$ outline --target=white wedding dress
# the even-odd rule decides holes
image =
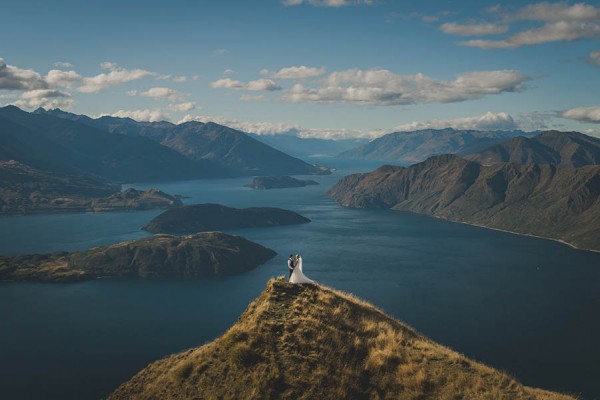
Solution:
[[[297,262],[297,264],[295,268],[294,269],[289,281],[290,283],[297,284],[314,283],[314,281],[306,277],[303,272],[302,267],[302,258],[300,257]]]

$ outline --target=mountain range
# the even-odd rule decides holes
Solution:
[[[533,163],[571,166],[576,168],[587,165],[600,164],[600,139],[576,132],[547,131],[533,137],[519,136],[493,145],[485,150],[464,157],[485,165],[509,162],[521,164],[529,164]]]
[[[524,386],[509,375],[474,361],[425,337],[371,305],[352,296],[320,285],[293,285],[279,279],[269,281],[263,292],[249,306],[237,322],[220,337],[209,343],[174,354],[149,365],[115,390],[107,399],[113,400],[172,399],[444,399],[568,400],[570,396]]]
[[[38,115],[45,115],[74,122],[119,136],[150,140],[164,148],[172,150],[187,160],[205,166],[214,177],[223,176],[242,176],[284,174],[295,175],[318,174],[329,173],[328,169],[312,165],[273,148],[243,132],[211,122],[205,123],[192,121],[180,124],[174,124],[166,121],[156,122],[139,122],[132,119],[105,116],[95,119],[86,116],[69,113],[58,109],[46,110],[40,108],[32,113]]]
[[[344,206],[362,208],[385,208],[426,214],[454,221],[561,240],[580,248],[600,250],[600,165],[590,165],[579,168],[561,165],[501,163],[487,166],[452,155],[433,156],[423,162],[407,167],[384,166],[370,173],[350,175],[342,178],[327,194]]]
[[[385,135],[352,149],[339,154],[339,158],[379,160],[398,163],[408,165],[422,161],[433,155],[446,154],[453,154],[464,155],[474,153],[485,149],[495,144],[517,136],[534,136],[538,132],[508,131],[493,131],[459,130],[447,128],[438,130],[433,129],[403,132],[396,132]]]

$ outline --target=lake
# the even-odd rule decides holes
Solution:
[[[322,185],[300,188],[258,191],[243,187],[251,178],[130,185],[137,188],[157,187],[169,193],[188,196],[184,203],[213,202],[235,207],[272,206],[294,210],[311,219],[312,223],[288,227],[258,228],[230,231],[278,251],[278,256],[254,270],[238,276],[200,281],[153,281],[106,279],[73,284],[0,283],[0,388],[3,398],[100,399],[154,359],[210,341],[224,332],[263,289],[268,278],[287,273],[286,259],[291,252],[303,254],[305,275],[324,284],[354,293],[444,345],[516,376],[523,384],[579,394],[588,399],[600,399],[600,260],[600,254],[573,249],[560,243],[447,222],[430,217],[392,211],[344,209],[325,197],[326,190],[342,176],[357,170],[369,171],[377,166],[373,163],[348,164],[342,161],[326,160],[340,169],[331,176],[310,177]],[[139,228],[162,211],[95,213],[0,217],[0,255],[82,249],[147,236]]]

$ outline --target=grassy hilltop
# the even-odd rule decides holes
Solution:
[[[573,399],[568,396],[524,386],[508,375],[469,359],[428,339],[369,304],[351,296],[323,286],[307,285],[292,285],[279,279],[269,281],[266,288],[237,321],[223,336],[208,344],[173,355],[151,364],[117,389],[109,398],[113,400],[124,399],[403,399]]]

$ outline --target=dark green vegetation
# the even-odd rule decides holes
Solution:
[[[537,136],[530,138],[520,136],[494,145],[480,152],[467,156],[466,158],[486,165],[509,162],[523,164],[546,164],[570,166],[576,168],[588,165],[600,164],[600,139],[576,132],[546,131]]]
[[[121,191],[121,185],[89,178],[65,175],[42,171],[14,161],[0,161],[0,214],[19,214],[94,211],[140,210],[160,208],[167,208],[181,205],[180,199],[155,189],[144,191],[129,189]]]
[[[266,207],[257,207],[241,209],[232,208],[217,204],[198,204],[196,205],[184,206],[171,209],[164,212],[152,220],[141,229],[154,233],[187,233],[216,230],[238,229],[252,227],[275,226],[308,223],[310,220],[294,212],[278,208]]]
[[[369,304],[343,293],[325,287],[313,285],[292,285],[280,279],[270,281],[261,295],[251,303],[236,323],[222,336],[211,343],[176,354],[151,364],[118,388],[108,399],[399,399],[572,399],[568,396],[523,386],[512,377],[463,356],[430,340]]]
[[[238,236],[230,235],[219,232],[207,232],[186,236],[156,235],[151,237],[117,244],[111,246],[94,248],[83,252],[0,257],[0,280],[9,281],[31,280],[53,282],[67,282],[106,277],[175,278],[204,278],[213,276],[238,274],[254,268],[277,255],[274,251]]]
[[[270,177],[255,177],[251,183],[244,186],[259,190],[271,189],[302,187],[310,185],[318,185],[318,183],[312,180],[302,180],[290,177],[291,176],[274,176]]]
[[[600,250],[600,165],[593,165],[577,168],[544,164],[496,164],[487,166],[452,155],[436,156],[407,168],[390,166],[384,166],[370,173],[351,175],[341,179],[327,194],[344,206],[362,208],[388,208],[431,215],[454,221],[561,240],[580,248]]]
[[[385,135],[353,149],[346,151],[338,156],[342,158],[380,160],[407,164],[411,164],[422,161],[433,155],[448,154],[466,155],[483,150],[495,144],[517,136],[531,136],[536,133],[527,133],[520,131],[489,131],[457,130],[448,128],[438,130],[432,129],[407,132],[396,132]]]
[[[83,115],[77,115],[57,110],[48,110],[38,109],[33,113],[75,123],[130,140],[149,141],[165,151],[169,150],[196,166],[191,168],[195,176],[210,177],[243,176],[281,174],[322,174],[331,172],[326,168],[314,166],[294,157],[290,156],[259,141],[240,131],[214,123],[189,122],[177,125],[165,121],[157,122],[138,122],[128,118],[104,117],[93,119]],[[175,175],[170,179],[177,179]]]

